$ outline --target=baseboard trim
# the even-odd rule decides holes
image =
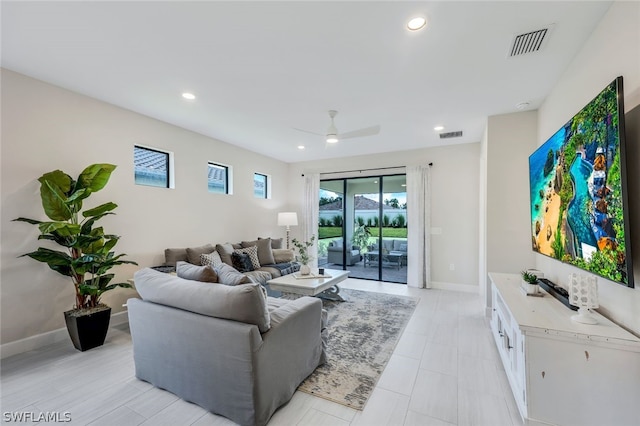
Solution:
[[[15,355],[30,351],[39,349],[65,340],[69,340],[69,336],[66,327],[51,331],[0,345],[0,359],[3,359]],[[127,311],[123,311],[111,315],[110,327],[128,323],[128,316]]]
[[[454,291],[472,293],[479,293],[479,287],[476,285],[469,285],[463,284],[442,282],[432,281],[431,284],[431,288],[437,289]]]

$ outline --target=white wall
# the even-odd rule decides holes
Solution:
[[[229,241],[253,240],[258,236],[283,235],[285,230],[276,226],[277,212],[285,209],[287,198],[287,164],[30,78],[7,70],[2,70],[1,221],[1,261],[0,265],[2,343],[11,342],[64,327],[63,312],[73,307],[73,287],[69,281],[36,261],[17,257],[38,247],[36,226],[10,221],[20,216],[45,219],[41,208],[37,178],[44,173],[58,168],[75,177],[90,163],[107,162],[118,166],[106,188],[88,201],[87,205],[95,206],[102,202],[112,201],[118,204],[117,215],[103,220],[106,231],[122,236],[116,251],[126,253],[141,266],[157,265],[164,261],[163,250],[168,247],[183,247]],[[171,151],[175,154],[175,190],[133,185],[133,144],[141,144]],[[230,196],[207,193],[207,161],[216,161],[234,166],[234,194]],[[253,194],[253,172],[272,175],[272,200],[256,199]],[[125,300],[135,292],[119,289],[104,297],[116,313]],[[117,269],[117,280],[129,279],[138,267],[124,266]]]
[[[632,246],[636,289],[630,289],[602,278],[598,279],[601,311],[615,321],[640,335],[640,207],[637,200],[640,187],[640,157],[638,147],[640,143],[640,113],[637,108],[640,103],[640,2],[615,2],[609,10],[581,51],[575,58],[539,111],[539,136],[538,145],[540,145],[616,77],[622,75],[624,80],[625,108],[627,112],[635,108],[634,114],[626,114],[629,121],[627,136],[628,155],[627,164],[629,188],[636,188],[629,197],[632,202],[631,216]],[[569,272],[583,272],[576,268],[536,254],[537,267],[551,280],[566,285]]]
[[[432,278],[434,284],[470,286],[477,287],[472,290],[477,292],[478,276],[478,217],[479,165],[480,143],[474,143],[400,152],[323,160],[292,164],[290,170],[290,191],[293,196],[291,200],[294,209],[301,213],[303,200],[303,179],[301,175],[305,173],[319,173],[424,164],[434,162],[431,170],[432,180],[432,227],[441,228],[442,234],[432,236]],[[364,177],[368,175],[364,172],[360,174],[351,174],[350,177]],[[456,270],[451,271],[448,266],[453,263]],[[390,170],[389,174],[396,174],[399,170]]]
[[[533,267],[535,260],[531,247],[529,199],[528,157],[536,146],[537,124],[537,111],[530,111],[488,117],[487,134],[486,170],[487,180],[486,221],[487,272],[515,273]]]

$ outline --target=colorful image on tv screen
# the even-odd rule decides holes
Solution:
[[[532,241],[533,249],[542,254],[558,259],[622,284],[629,286],[627,264],[623,198],[622,189],[619,108],[616,80],[612,83],[529,157]]]

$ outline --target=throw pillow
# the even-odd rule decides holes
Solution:
[[[243,248],[255,246],[257,247],[257,252],[260,265],[264,265],[271,264],[275,263],[275,262],[271,245],[271,241],[270,237],[265,239],[260,239],[253,241],[243,241],[241,244]]]
[[[254,268],[249,255],[247,254],[242,254],[235,251],[232,255],[232,259],[233,267],[240,272],[249,272],[254,270]]]
[[[406,244],[400,244],[399,249],[401,251],[407,251],[408,247],[408,245]]]
[[[271,248],[274,249],[281,249],[283,245],[283,238],[276,239],[269,237],[266,239],[270,239],[271,241]],[[265,238],[259,237],[258,236],[258,240],[265,239]]]
[[[224,243],[226,244],[217,244],[216,246],[216,250],[219,254],[221,258],[222,262],[223,262],[228,265],[232,265],[231,256],[234,250],[233,245],[229,243]]]
[[[188,261],[187,253],[185,248],[169,248],[165,250],[165,264],[171,266],[175,266],[178,261]]]
[[[224,263],[218,267],[214,269],[218,276],[219,283],[232,286],[238,285],[240,284],[251,283],[250,278],[244,275],[237,270],[231,266]]]
[[[283,263],[292,262],[294,259],[294,252],[293,250],[283,249],[273,249],[274,263],[278,264],[279,263]]]
[[[198,247],[188,248],[186,249],[187,255],[187,261],[195,265],[201,265],[200,258],[201,254],[207,254],[212,252],[216,249],[210,244],[208,244]]]
[[[203,282],[218,283],[218,276],[214,269],[210,265],[206,266],[199,266],[188,263],[182,261],[178,261],[176,265],[176,273],[178,277],[190,280]]]
[[[261,265],[258,257],[257,246],[253,246],[251,247],[243,248],[234,250],[235,253],[245,254],[249,254],[254,269],[258,269]]]
[[[207,254],[202,254],[201,257],[201,264],[204,265],[210,265],[215,268],[219,266],[223,263],[219,254],[216,250],[214,252]]]

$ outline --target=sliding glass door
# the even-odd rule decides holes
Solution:
[[[391,175],[321,181],[318,230],[319,240],[320,265],[336,269],[345,269],[351,271],[350,277],[402,283],[406,283],[407,269],[406,175]]]

